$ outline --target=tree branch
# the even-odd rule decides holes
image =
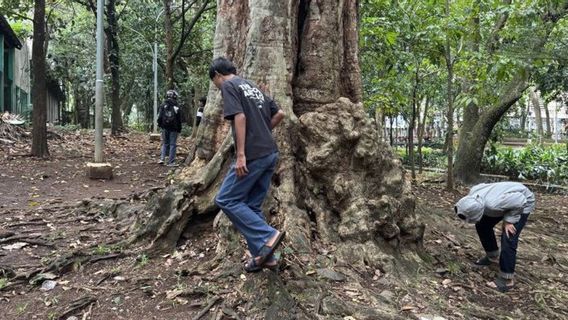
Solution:
[[[500,38],[499,36],[499,32],[504,28],[509,17],[509,12],[507,11],[506,13],[505,11],[497,21],[490,36],[488,46],[488,51],[490,55],[494,53],[497,50]],[[506,5],[511,5],[512,0],[503,0],[503,4]]]
[[[196,4],[198,0],[195,0],[191,1],[185,8],[185,0],[183,0],[182,3],[182,11],[179,15],[172,19],[172,23],[174,24],[177,23],[180,19],[184,19],[187,12],[192,8],[194,4]]]
[[[6,15],[8,16],[12,16],[17,17],[21,19],[31,21],[33,22],[33,18],[30,18],[26,16],[16,12],[12,10],[7,9]]]
[[[182,36],[176,50],[175,51],[173,55],[173,60],[175,60],[179,54],[185,42],[191,33],[195,25],[204,12],[210,10],[216,6],[208,6],[209,2],[209,0],[205,0],[200,8],[195,14],[189,23],[189,24],[184,34],[182,31]],[[185,23],[185,17],[184,19],[184,25]]]
[[[189,58],[193,56],[201,54],[206,52],[210,52],[214,49],[212,48],[208,48],[201,50],[192,52],[185,54],[180,54],[180,57],[185,58]]]
[[[126,2],[123,8],[117,16],[116,19],[117,23],[119,21],[122,15],[126,10],[127,6],[128,8],[129,0],[126,0]]]

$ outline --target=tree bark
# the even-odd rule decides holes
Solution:
[[[85,102],[85,93],[76,85],[73,91],[76,116],[76,120],[79,125],[84,129],[89,128],[89,122],[90,124],[89,117],[90,119],[89,110],[89,104]]]
[[[170,0],[164,0],[164,18],[165,34],[166,56],[165,74],[166,86],[168,90],[175,88],[174,83],[174,60],[173,37],[172,10],[171,5],[173,1]]]
[[[530,99],[531,103],[531,105],[535,114],[535,121],[539,143],[542,140],[544,133],[542,117],[541,108],[541,101],[539,97],[539,95],[535,88],[531,88],[529,92]]]
[[[412,182],[415,183],[416,179],[415,161],[414,138],[414,132],[417,114],[419,114],[419,110],[417,93],[418,89],[419,81],[419,67],[417,62],[415,73],[415,79],[413,88],[411,104],[412,104],[412,112],[408,130],[408,144],[409,156],[411,171]]]
[[[33,72],[32,87],[32,101],[33,105],[32,116],[32,122],[33,126],[32,133],[32,140],[31,155],[38,157],[48,157],[49,155],[47,140],[47,98],[46,75],[46,50],[45,46],[46,32],[45,5],[45,0],[36,0],[34,5],[33,36],[34,38],[32,50],[32,68]]]
[[[428,118],[429,105],[430,103],[429,97],[426,97],[424,105],[424,115],[421,120],[419,119],[418,141],[418,151],[417,149],[418,155],[419,169],[419,173],[422,173],[423,167],[423,158],[422,149],[424,137],[426,123]]]
[[[520,116],[520,132],[521,134],[525,132],[526,130],[527,116],[530,111],[530,105],[525,105],[525,103],[524,99],[519,99],[521,113]]]
[[[107,8],[106,12],[108,24],[106,31],[109,51],[108,50],[111,75],[111,133],[114,135],[118,135],[123,129],[123,122],[121,108],[120,85],[120,62],[119,51],[120,53],[118,34],[118,19],[116,11],[116,0],[107,0]]]
[[[450,190],[454,190],[454,163],[453,159],[454,147],[453,139],[454,135],[454,108],[453,103],[454,99],[453,84],[453,63],[449,34],[446,34],[445,58],[448,75],[447,76],[447,101],[448,105],[446,114],[447,126],[446,144],[447,146],[447,175],[446,188]],[[449,16],[450,12],[450,0],[446,0],[446,15]]]
[[[546,131],[546,138],[550,138],[552,137],[552,133],[551,124],[550,114],[547,103],[544,99],[540,99],[543,103],[543,105],[545,113]]]

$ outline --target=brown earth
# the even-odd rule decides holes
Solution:
[[[201,315],[203,319],[261,319],[264,312],[254,309],[253,300],[241,293],[240,286],[253,276],[263,286],[275,281],[288,287],[294,302],[289,307],[301,310],[313,319],[378,319],[354,312],[348,306],[394,310],[392,318],[409,319],[500,319],[568,319],[568,281],[565,274],[568,268],[568,245],[565,240],[568,223],[568,196],[538,193],[537,208],[522,234],[519,247],[516,288],[508,294],[500,294],[485,285],[497,274],[495,269],[481,270],[472,267],[470,261],[479,257],[481,251],[473,226],[463,224],[452,216],[453,202],[467,191],[463,188],[455,192],[446,192],[438,176],[422,175],[414,191],[418,199],[418,213],[427,226],[421,259],[411,252],[400,252],[399,267],[390,270],[354,269],[349,266],[333,264],[333,247],[317,243],[316,259],[308,259],[284,246],[284,263],[279,274],[267,271],[256,274],[245,274],[237,262],[232,269],[222,268],[213,259],[218,240],[211,216],[194,219],[175,253],[149,258],[141,248],[125,247],[116,244],[128,235],[133,217],[142,213],[147,190],[165,186],[170,169],[156,164],[159,143],[149,143],[145,134],[129,133],[120,138],[106,137],[107,158],[115,167],[115,179],[108,181],[93,181],[86,178],[84,165],[92,156],[92,134],[81,132],[57,132],[60,136],[50,140],[51,159],[43,160],[26,157],[26,141],[10,146],[0,145],[5,150],[0,160],[3,169],[0,174],[0,295],[0,319],[67,319],[72,316],[82,319],[191,319]],[[51,268],[54,258],[65,258],[72,263]],[[315,285],[322,294],[315,296],[305,294]],[[116,206],[128,206],[129,210],[116,210]],[[186,138],[179,143],[183,147],[189,145]],[[42,290],[50,284],[56,284],[52,290]],[[290,265],[300,266],[301,273]]]

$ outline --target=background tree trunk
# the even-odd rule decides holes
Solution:
[[[166,86],[167,90],[175,88],[174,83],[174,60],[173,37],[172,14],[172,10],[171,6],[172,2],[171,0],[164,0],[164,17],[165,35],[166,55],[165,76]]]
[[[541,108],[541,102],[538,93],[534,87],[530,89],[529,93],[531,104],[532,107],[535,114],[535,121],[539,143],[540,143],[543,137],[544,133],[542,117]]]
[[[423,159],[422,148],[424,140],[425,127],[428,119],[428,114],[430,101],[429,97],[425,97],[424,108],[424,115],[421,120],[419,119],[418,141],[418,150],[419,173],[422,173],[423,167]]]
[[[89,110],[89,103],[86,103],[85,94],[79,87],[80,86],[75,86],[74,90],[74,100],[76,115],[76,121],[81,127],[85,129],[89,128],[90,119]]]
[[[33,33],[32,62],[33,77],[32,82],[32,102],[33,106],[32,115],[32,122],[33,126],[32,133],[32,140],[31,155],[39,157],[45,157],[49,156],[47,140],[47,129],[46,125],[47,119],[47,98],[46,75],[46,53],[44,44],[46,37],[45,0],[36,0],[34,6],[34,19],[33,23],[34,27]]]
[[[528,113],[530,112],[530,105],[525,105],[525,100],[523,99],[519,99],[518,103],[520,104],[520,108],[521,112],[520,117],[520,132],[522,133],[526,132],[526,126]]]
[[[118,19],[116,11],[116,0],[107,0],[107,8],[106,12],[108,24],[106,31],[109,51],[109,57],[111,76],[111,131],[113,135],[119,134],[123,129],[123,122],[121,109],[120,86],[120,67],[119,50],[120,52],[118,37]]]
[[[544,99],[541,99],[543,107],[544,107],[545,114],[546,130],[546,138],[550,138],[552,137],[552,133],[551,124],[550,114],[547,103]]]
[[[445,58],[448,75],[447,84],[447,100],[448,106],[446,115],[447,125],[446,143],[447,147],[447,173],[446,188],[451,190],[454,189],[454,163],[453,159],[454,155],[454,144],[453,140],[454,134],[454,108],[453,104],[454,98],[453,81],[453,64],[450,40],[450,35],[446,34]],[[450,12],[450,0],[446,0],[446,15],[449,16]]]
[[[415,161],[414,138],[414,130],[416,126],[416,120],[417,114],[419,117],[420,109],[419,107],[417,94],[419,83],[419,68],[418,63],[416,64],[415,79],[412,94],[411,105],[412,103],[412,112],[408,130],[408,146],[410,164],[411,168],[411,172],[412,182],[415,183],[416,179]]]

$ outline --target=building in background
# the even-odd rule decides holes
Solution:
[[[0,94],[0,111],[24,115],[30,112],[31,108],[30,104],[31,102],[30,96],[31,90],[30,72],[31,66],[30,62],[31,52],[29,44],[21,42],[10,26],[7,20],[1,14],[0,17]]]
[[[21,115],[25,117],[31,117],[32,104],[31,99],[31,56],[32,40],[22,42],[14,32],[6,18],[0,15],[0,61],[0,112],[8,112]],[[47,122],[51,124],[63,124],[63,116],[62,111],[65,100],[65,93],[59,81],[51,76],[48,70],[47,79]]]

